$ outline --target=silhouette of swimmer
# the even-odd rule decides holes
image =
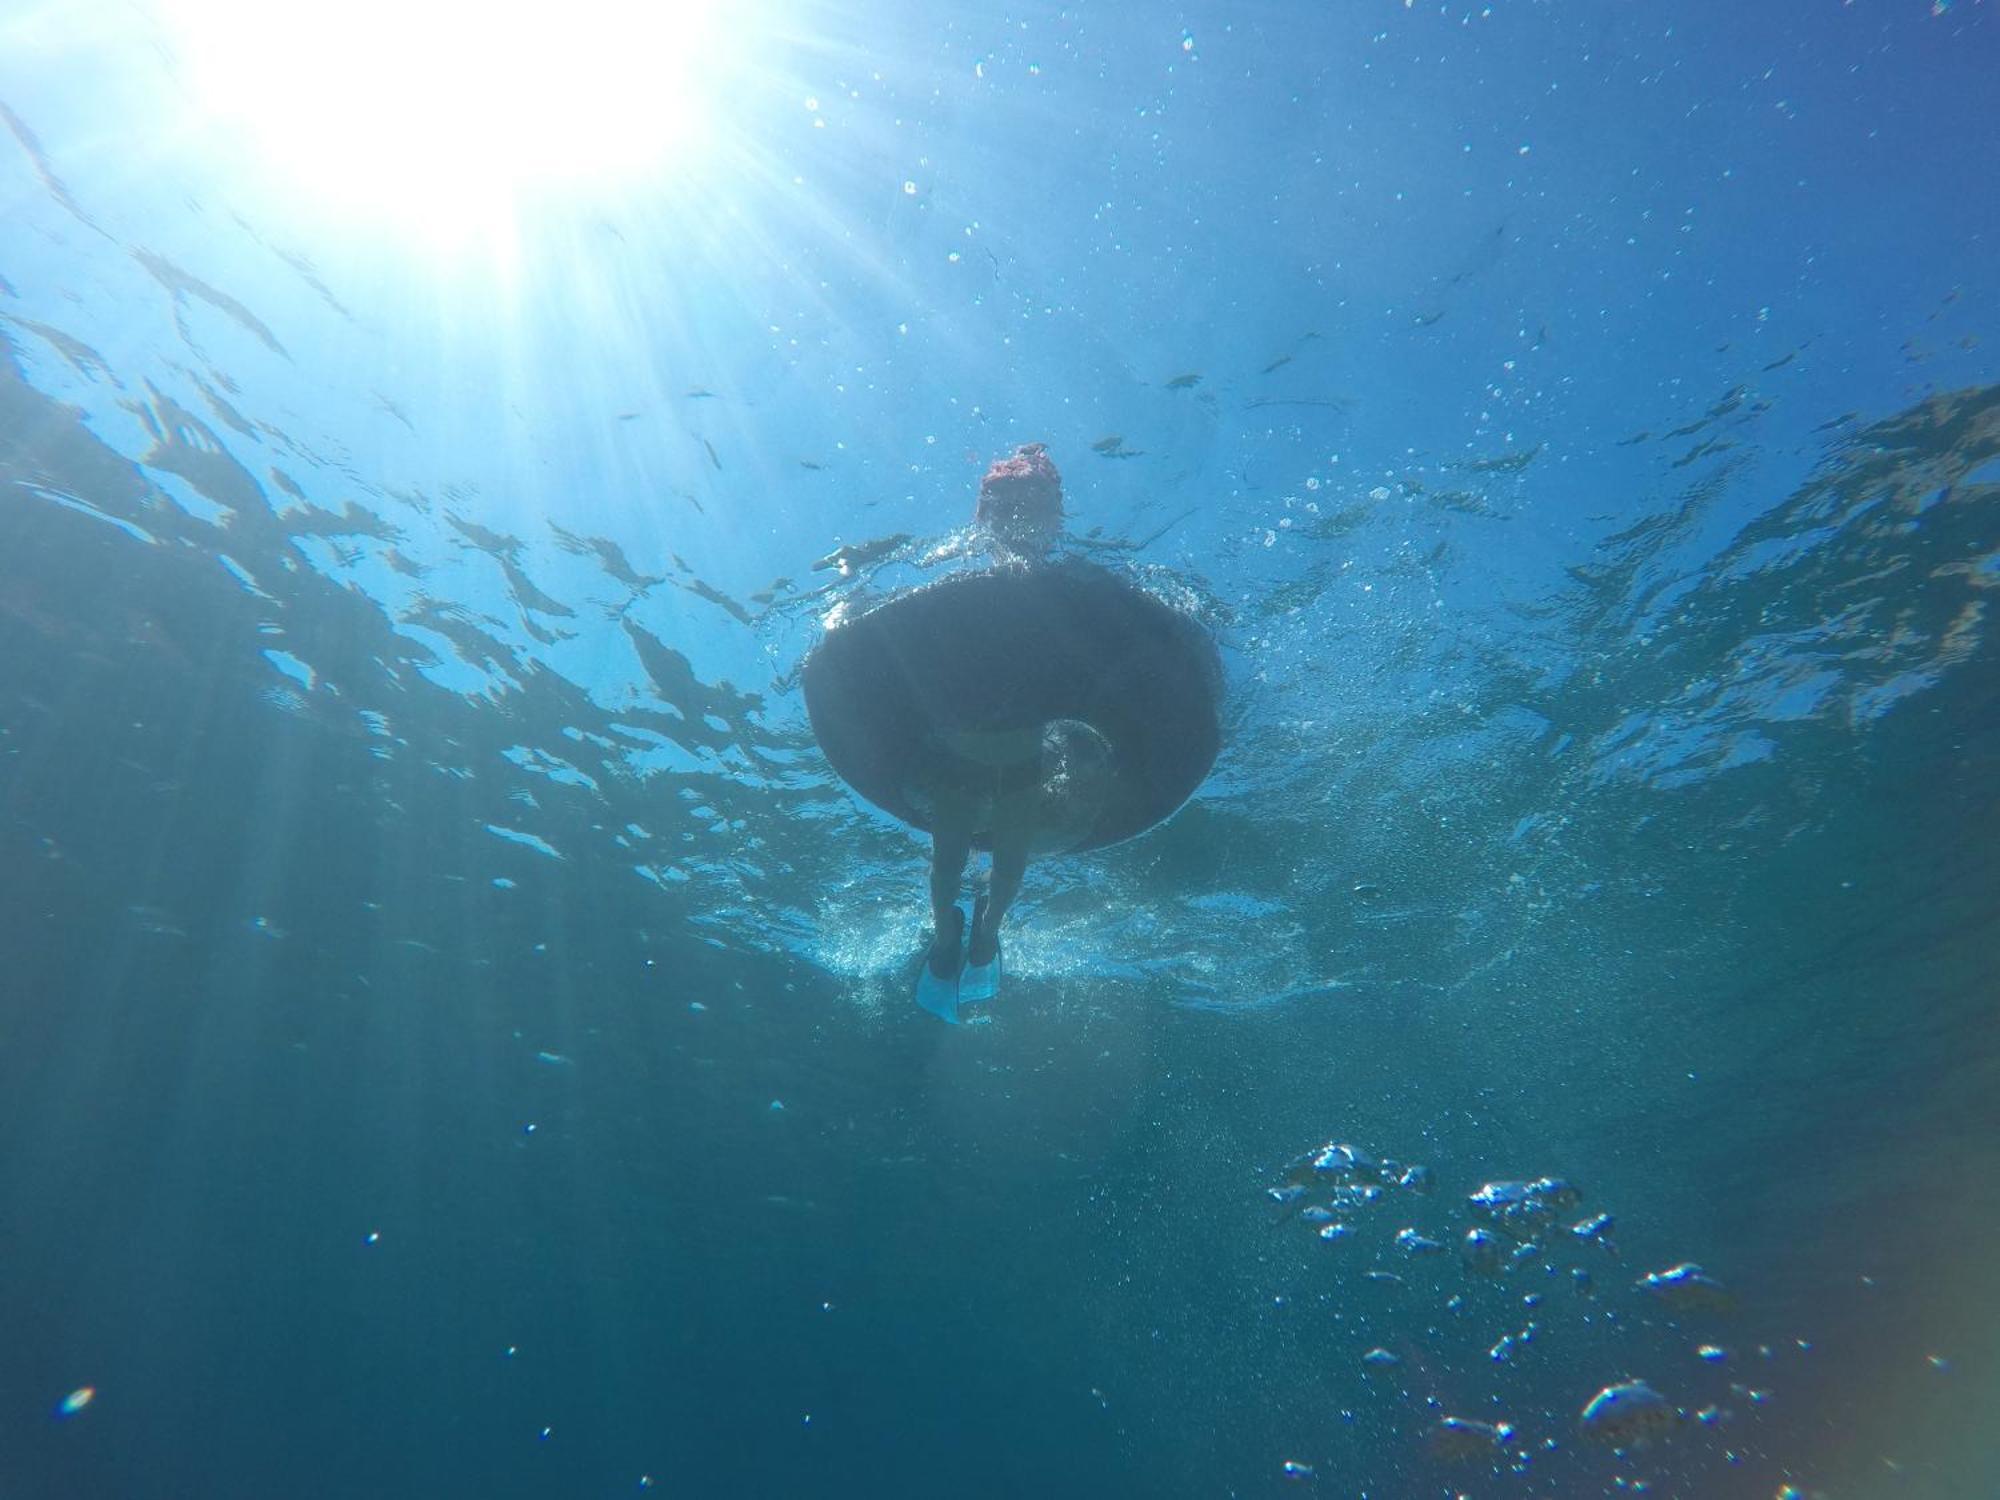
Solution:
[[[1033,855],[1085,851],[1130,838],[1170,816],[1207,776],[1220,747],[1220,663],[1214,642],[1202,623],[1116,573],[1056,550],[1064,519],[1061,478],[1042,444],[1029,444],[993,464],[981,482],[974,520],[990,551],[991,565],[922,584],[851,615],[837,612],[801,670],[812,731],[833,768],[861,797],[933,837],[930,889],[934,934],[916,997],[924,1008],[955,1022],[958,1005],[993,998],[1000,964],[1000,930]],[[991,877],[968,925],[957,900],[972,849],[992,851]]]

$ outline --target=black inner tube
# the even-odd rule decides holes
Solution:
[[[1073,560],[958,574],[909,590],[834,626],[811,652],[802,668],[802,684],[813,732],[834,771],[865,800],[921,830],[930,824],[908,795],[920,758],[951,734],[1033,730],[1060,719],[1082,720],[1103,735],[1113,751],[1114,771],[1104,804],[1075,852],[1128,839],[1170,816],[1206,778],[1220,748],[1221,668],[1214,641],[1198,621],[1102,567]]]

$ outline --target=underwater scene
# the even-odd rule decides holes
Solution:
[[[432,0],[0,0],[0,1498],[1038,1496],[1950,1500],[2000,1487],[2000,110],[2000,18],[1990,0],[1615,3],[1257,0],[1238,5]]]

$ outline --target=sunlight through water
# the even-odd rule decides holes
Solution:
[[[156,0],[194,99],[224,133],[251,145],[268,168],[300,192],[447,244],[503,232],[534,198],[569,190],[622,187],[650,175],[678,179],[702,170],[718,100],[738,63],[759,8],[684,0],[582,0],[562,7],[455,0],[360,0],[340,5],[268,5],[249,0]]]

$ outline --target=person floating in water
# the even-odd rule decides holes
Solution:
[[[856,613],[837,611],[800,671],[812,731],[833,769],[861,797],[931,836],[932,940],[915,995],[922,1008],[955,1023],[959,1005],[993,999],[1001,967],[1000,929],[1034,855],[1083,852],[1133,837],[1172,814],[1206,777],[1220,748],[1220,661],[1213,639],[1200,622],[1119,574],[1059,551],[1064,514],[1061,478],[1042,444],[1027,444],[993,464],[981,481],[974,523],[991,553],[991,565],[922,584]],[[958,904],[967,862],[974,848],[992,851],[991,875],[969,918]]]

